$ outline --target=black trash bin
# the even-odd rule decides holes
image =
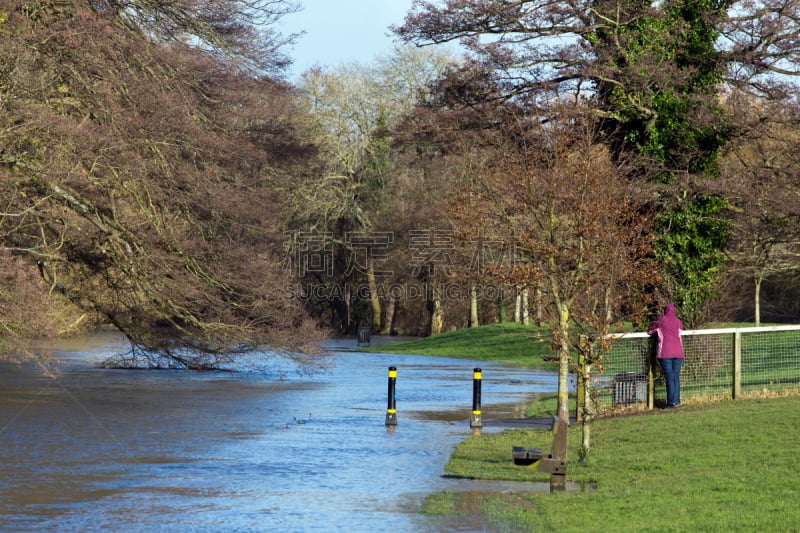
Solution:
[[[370,346],[370,334],[371,330],[370,326],[358,326],[357,333],[357,340],[358,346]]]
[[[615,375],[612,385],[612,406],[622,406],[647,402],[647,397],[648,383],[646,374],[631,372],[626,372]]]

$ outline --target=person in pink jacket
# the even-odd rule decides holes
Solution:
[[[680,371],[684,358],[684,354],[681,333],[684,328],[682,321],[676,316],[675,305],[667,304],[664,308],[664,314],[649,325],[648,334],[658,336],[656,351],[656,357],[660,364],[666,381],[667,403],[668,408],[678,407],[680,403]]]

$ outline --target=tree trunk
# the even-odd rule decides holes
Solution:
[[[755,278],[755,283],[754,306],[754,313],[755,325],[756,327],[760,326],[760,289],[763,277],[758,274]]]
[[[345,283],[344,294],[344,302],[346,313],[346,323],[345,327],[347,332],[353,331],[352,328],[352,318],[351,293],[351,289],[349,284]]]
[[[557,417],[569,424],[569,340],[569,309],[564,303],[558,304],[559,314],[559,333],[560,339],[558,351],[559,364],[558,385],[558,400]]]
[[[569,351],[565,341],[562,341],[562,346],[559,347],[559,362],[558,385],[558,400],[557,417],[569,424]]]
[[[367,263],[367,278],[370,291],[370,301],[372,313],[371,322],[371,329],[374,331],[381,331],[382,315],[381,303],[379,297],[377,283],[372,259],[368,256]]]
[[[470,314],[469,327],[478,327],[479,325],[478,298],[477,293],[477,288],[475,282],[473,281],[470,287]]]
[[[499,323],[504,323],[507,318],[507,311],[505,297],[505,292],[502,288],[498,292],[498,297],[497,301],[498,305],[498,315],[497,319]]]
[[[395,315],[398,299],[390,294],[389,295],[389,300],[386,305],[385,319],[380,332],[381,335],[390,335],[394,333],[394,325]]]
[[[444,317],[441,301],[441,297],[437,288],[431,287],[429,295],[429,302],[431,315],[430,318],[430,336],[436,335],[442,332]]]
[[[539,326],[543,323],[543,296],[541,288],[537,283],[535,290],[535,303],[536,307],[535,320],[536,325]]]
[[[582,419],[581,417],[582,427],[582,440],[580,454],[580,460],[583,461],[587,458],[591,448],[591,424],[593,420],[593,408],[591,400],[591,378],[593,367],[593,363],[587,363],[582,370],[583,386]],[[593,358],[593,353],[588,356]],[[593,350],[594,346],[588,349]]]
[[[518,284],[515,288],[515,297],[514,320],[515,323],[522,323],[522,298],[521,289]]]
[[[582,436],[581,449],[579,454],[580,458],[580,462],[586,460],[590,451],[591,427],[591,421],[589,417],[585,413],[582,423]]]
[[[527,284],[522,290],[522,316],[521,323],[527,326],[529,323],[529,290]]]

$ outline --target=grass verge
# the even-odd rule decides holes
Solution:
[[[592,450],[586,462],[577,463],[581,427],[574,424],[569,430],[568,480],[595,486],[584,491],[553,494],[508,493],[469,495],[471,510],[502,531],[799,531],[800,519],[798,476],[800,472],[800,458],[796,442],[800,425],[800,396],[766,399],[753,399],[685,406],[679,409],[596,421],[592,427]],[[447,475],[470,478],[547,481],[549,476],[512,464],[511,446],[521,445],[549,450],[552,436],[548,430],[512,430],[470,437],[457,447],[445,469]],[[444,515],[465,508],[458,493],[441,493],[429,496],[423,507],[427,513]]]
[[[463,329],[408,341],[393,342],[374,347],[363,349],[372,352],[414,354],[456,358],[479,359],[483,361],[551,370],[557,369],[556,364],[548,360],[555,354],[551,348],[551,334],[547,328],[535,326],[527,326],[511,323],[503,323]]]
[[[800,469],[797,441],[800,424],[800,396],[688,404],[679,409],[596,420],[592,427],[592,449],[585,463],[577,463],[581,425],[569,427],[568,480],[594,488],[554,494],[515,492],[477,494],[444,492],[427,496],[422,511],[443,517],[470,514],[479,516],[473,523],[487,524],[486,531],[557,531],[561,532],[736,531],[800,531],[800,489],[796,482]],[[461,357],[554,370],[556,366],[544,360],[552,356],[547,329],[528,326],[499,324],[448,333],[425,339],[390,344],[377,348],[382,352]],[[528,481],[547,481],[549,476],[512,464],[511,447],[520,445],[550,450],[551,432],[544,430],[510,430],[466,438],[455,450],[444,471],[451,477]],[[542,398],[528,407],[527,416],[553,415],[555,398]]]

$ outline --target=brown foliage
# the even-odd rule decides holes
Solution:
[[[270,182],[283,177],[302,147],[293,138],[291,96],[279,82],[244,77],[229,65],[197,49],[178,43],[161,46],[118,24],[118,18],[87,10],[82,2],[63,3],[70,6],[32,19],[21,6],[10,13],[2,39],[3,100],[0,127],[0,172],[5,201],[0,237],[13,252],[39,264],[47,283],[81,307],[101,314],[127,335],[135,345],[179,357],[181,347],[220,355],[264,343],[295,349],[317,337],[297,303],[283,295],[277,199]]]
[[[27,347],[19,342],[19,338],[30,339],[36,337],[45,338],[55,333],[55,327],[47,312],[47,295],[46,288],[37,272],[18,258],[13,257],[7,249],[0,248],[0,315],[4,319],[0,323],[0,349],[7,359],[17,359],[26,356]]]
[[[740,320],[793,321],[797,316],[797,306],[791,302],[796,299],[798,264],[800,249],[800,186],[796,173],[800,143],[796,108],[770,105],[738,93],[732,93],[727,101],[746,134],[731,145],[721,164],[724,173],[721,178],[705,185],[726,200],[725,216],[730,223],[730,238],[726,249],[728,280],[727,294],[714,311],[725,316],[732,316]]]
[[[450,207],[462,242],[472,242],[492,235],[513,239],[513,253],[502,270],[480,271],[479,277],[517,285],[544,285],[550,302],[550,319],[557,322],[562,304],[570,311],[570,318],[594,337],[609,327],[609,316],[634,319],[641,306],[640,298],[645,286],[658,280],[650,249],[648,195],[641,185],[631,180],[619,162],[613,162],[606,148],[598,141],[597,124],[582,106],[554,106],[548,121],[536,121],[507,103],[494,109],[492,105],[457,112],[476,115],[474,123],[492,127],[459,129],[452,148],[461,154],[460,179]]]

